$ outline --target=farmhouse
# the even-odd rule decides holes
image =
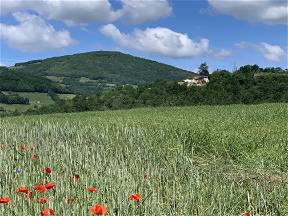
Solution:
[[[187,85],[187,87],[194,86],[205,86],[209,81],[209,80],[208,76],[196,76],[190,79],[186,79],[180,82],[178,82],[178,84],[183,85]]]

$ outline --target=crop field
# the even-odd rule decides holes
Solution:
[[[242,215],[281,216],[288,215],[288,104],[263,104],[257,105],[208,106],[163,108],[151,108],[116,111],[12,117],[0,119],[0,216],[26,216],[49,215],[64,216],[109,215],[186,216],[238,216]],[[50,208],[51,212],[46,214],[44,210]]]

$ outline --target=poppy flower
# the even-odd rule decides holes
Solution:
[[[90,187],[86,189],[88,190],[88,191],[92,193],[96,191],[96,188],[94,187]]]
[[[6,196],[7,197],[0,197],[0,203],[2,203],[6,204],[10,202],[10,197]]]
[[[45,188],[49,190],[54,188],[55,186],[55,184],[51,182],[47,182],[45,185]]]
[[[45,193],[47,189],[45,186],[41,185],[35,185],[34,188],[35,190],[41,192],[41,193]]]
[[[76,174],[72,176],[72,180],[74,183],[80,179],[80,176],[77,174]]]
[[[44,204],[44,203],[48,203],[48,198],[44,198],[46,197],[42,198],[39,198],[38,202]]]
[[[250,216],[250,212],[247,210],[244,215],[245,216]]]
[[[51,208],[47,209],[43,209],[41,213],[41,216],[54,216],[54,210]]]
[[[32,160],[36,160],[35,161],[39,159],[39,156],[36,154],[32,154],[31,156]]]
[[[68,197],[67,202],[69,204],[73,203],[74,202],[74,198],[72,197]]]
[[[20,186],[17,190],[18,193],[23,193],[28,194],[28,188],[27,188],[24,186]]]
[[[25,150],[25,146],[21,145],[19,147],[20,152],[21,151]]]
[[[90,208],[91,213],[94,214],[103,215],[107,213],[107,210],[106,209],[103,205],[97,204],[96,205]]]
[[[27,198],[32,199],[34,197],[35,193],[31,191],[30,190],[27,194]]]
[[[46,174],[50,174],[52,171],[53,170],[49,167],[47,167],[46,166],[45,171]]]
[[[134,194],[129,195],[129,199],[132,200],[134,200],[138,202],[140,201],[141,195],[138,193]]]

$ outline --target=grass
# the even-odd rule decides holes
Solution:
[[[90,215],[89,208],[96,203],[104,204],[108,210],[108,215],[159,215],[240,216],[248,209],[253,215],[263,216],[288,215],[288,135],[288,104],[264,104],[260,105],[202,106],[197,107],[136,109],[127,111],[88,112],[84,113],[13,117],[0,120],[0,141],[3,145],[0,151],[0,194],[11,196],[11,203],[0,209],[0,215],[39,215],[43,207],[53,207],[56,215],[71,216]],[[36,200],[40,195],[30,201],[14,192],[18,186],[25,185],[32,189],[34,184],[41,184],[48,180],[56,183],[56,190],[47,192],[45,196],[50,199],[49,204],[38,204]],[[31,160],[31,151],[27,150],[22,153],[17,150],[18,146],[23,144],[27,146],[34,145],[34,151],[40,158],[36,161]],[[143,195],[139,207],[128,199],[128,195],[137,192]],[[42,172],[47,165],[53,169],[52,175],[48,177]],[[80,180],[75,184],[71,183],[72,174],[80,174]],[[96,186],[97,191],[91,194],[85,189],[90,186]],[[70,195],[76,199],[73,204],[67,204],[67,199]]]
[[[51,76],[47,76],[45,77],[55,82],[57,82],[62,83],[64,78],[66,77]]]
[[[0,107],[2,107],[7,110],[11,111],[15,111],[16,109],[19,111],[24,111],[35,106],[40,106],[47,105],[55,103],[47,93],[28,92],[17,92],[20,96],[28,98],[30,103],[29,105],[19,104],[10,104],[12,105],[5,104],[1,104],[0,102]]]
[[[79,80],[80,83],[95,82],[97,83],[99,81],[95,80],[92,80],[86,77],[81,77]]]
[[[62,100],[71,100],[77,95],[73,94],[58,94],[59,98]]]

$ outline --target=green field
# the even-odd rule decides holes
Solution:
[[[59,98],[62,100],[71,100],[77,95],[73,94],[58,94]]]
[[[11,196],[11,203],[0,207],[0,215],[32,216],[40,215],[42,209],[49,206],[54,209],[55,215],[68,216],[90,215],[89,208],[96,203],[105,205],[108,211],[107,215],[145,215],[160,216],[165,215],[194,216],[242,216],[247,209],[256,216],[284,216],[288,214],[288,104],[263,104],[256,105],[206,106],[174,108],[149,108],[124,111],[91,112],[83,113],[12,117],[0,119],[0,142],[2,146],[0,150],[0,196]],[[15,192],[20,185],[25,185],[32,191],[34,184],[42,184],[49,180],[56,184],[56,191],[47,191],[45,195],[37,194],[30,202],[22,195]],[[34,146],[34,154],[39,155],[39,160],[31,160],[31,150],[19,151],[19,145]],[[138,204],[128,199],[131,193],[139,193],[143,196]],[[44,196],[49,198],[49,204],[38,204],[37,199]],[[43,173],[44,167],[51,167],[53,171],[49,177]],[[75,183],[70,182],[73,174],[80,174],[80,180]],[[89,186],[95,186],[98,190],[94,193],[86,192]],[[76,198],[72,204],[67,204],[67,197]]]
[[[30,103],[29,105],[19,104],[1,104],[0,102],[0,107],[3,107],[5,110],[14,111],[17,109],[19,111],[24,111],[35,106],[42,106],[47,105],[55,103],[47,93],[28,92],[17,92],[20,96],[28,98]]]

